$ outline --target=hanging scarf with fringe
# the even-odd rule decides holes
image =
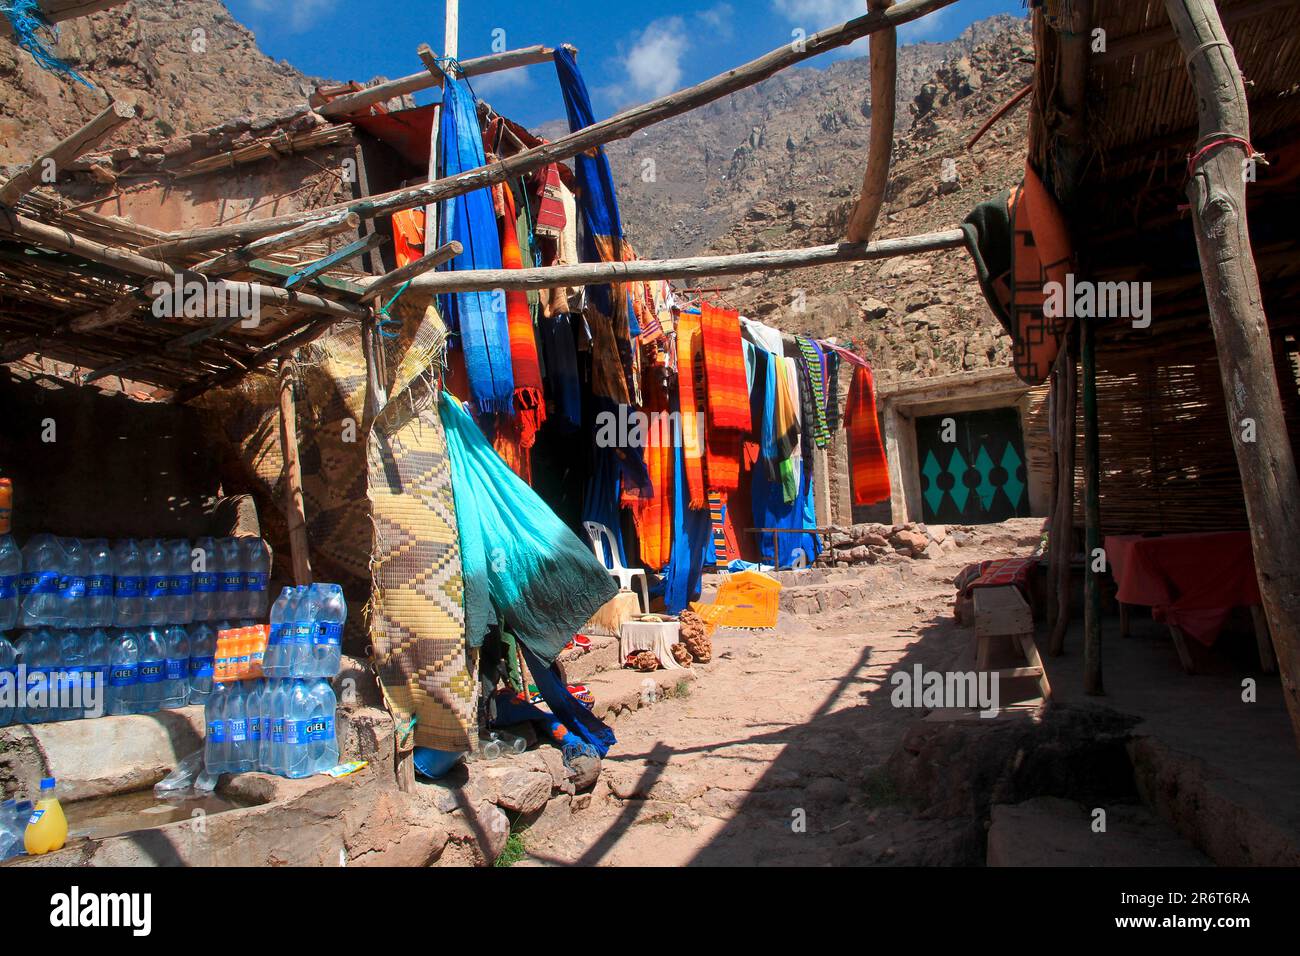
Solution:
[[[530,480],[529,451],[535,443],[537,432],[546,416],[542,377],[532,315],[526,292],[509,290],[505,293],[514,393],[514,413],[512,433],[517,436],[523,470],[518,472],[526,480]],[[502,265],[504,269],[522,269],[524,265],[516,227],[517,218],[512,190],[508,186],[502,190],[504,213],[502,224]]]
[[[702,341],[699,317],[683,313],[677,322],[676,343],[678,370],[678,387],[685,474],[689,493],[689,508],[704,508],[706,497],[704,466],[704,444],[705,422]]]

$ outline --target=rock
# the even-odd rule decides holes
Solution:
[[[482,785],[486,799],[508,810],[529,814],[539,810],[549,799],[552,789],[552,779],[549,773],[516,769],[512,767],[501,767],[487,766],[475,776]]]
[[[914,554],[918,554],[924,551],[928,545],[928,540],[925,535],[915,531],[901,530],[890,536],[889,542],[896,550],[901,551],[908,549]]]

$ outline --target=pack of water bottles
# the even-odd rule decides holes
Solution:
[[[306,777],[337,766],[339,754],[335,723],[337,700],[329,680],[324,678],[304,679],[263,679],[217,684],[206,706],[205,768],[209,774],[261,771],[291,778]]]
[[[180,624],[249,618],[260,621],[266,613],[270,555],[262,539],[253,537],[227,538],[119,540],[111,545],[106,539],[85,540],[38,533],[19,550],[10,535],[0,536],[0,633],[17,627],[90,628]]]
[[[332,678],[338,674],[341,662],[343,629],[346,621],[347,610],[342,588],[336,584],[312,584],[307,586],[285,587],[272,605],[269,618],[270,632],[263,662],[264,677],[275,679],[296,678]]]
[[[231,622],[149,625],[137,628],[95,628],[60,630],[44,627],[27,630],[15,643],[0,634],[0,727],[17,723],[39,723],[111,715],[144,714],[206,702],[212,692],[217,631],[235,627]]]

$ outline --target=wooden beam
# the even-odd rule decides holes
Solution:
[[[1049,584],[1055,597],[1055,616],[1049,641],[1049,654],[1057,656],[1064,652],[1065,640],[1071,617],[1072,579],[1071,559],[1073,551],[1074,520],[1075,466],[1078,396],[1076,358],[1077,352],[1072,331],[1066,335],[1054,382],[1054,398],[1057,492],[1049,539],[1051,580]]]
[[[326,218],[312,221],[277,234],[258,239],[239,248],[201,262],[191,267],[193,271],[214,277],[231,274],[245,268],[249,262],[268,255],[293,249],[308,243],[358,229],[360,217],[354,213],[342,212]]]
[[[1166,0],[1166,8],[1185,56],[1198,110],[1200,133],[1187,190],[1231,428],[1232,439],[1240,471],[1261,598],[1277,656],[1281,687],[1296,738],[1300,745],[1300,506],[1300,485],[1283,410],[1248,227],[1242,144],[1250,139],[1247,99],[1240,69],[1213,0]]]
[[[38,0],[38,4],[45,19],[52,24],[86,16],[125,4],[128,0]],[[11,36],[12,32],[7,18],[0,17],[0,36]]]
[[[337,97],[317,108],[317,112],[328,118],[344,117],[362,112],[372,106],[438,86],[442,85],[442,71],[436,73],[426,70]],[[553,57],[555,49],[540,45],[474,58],[460,63],[462,75],[473,77],[546,62]]]
[[[872,34],[869,43],[871,125],[867,164],[859,197],[850,215],[847,230],[847,242],[863,243],[868,241],[874,229],[886,195],[893,141],[896,105],[897,57],[896,30],[891,27]],[[893,0],[868,0],[869,12],[882,12],[892,5]]]
[[[56,176],[70,163],[96,146],[124,124],[136,116],[136,105],[121,101],[115,101],[87,123],[44,153],[26,168],[0,187],[0,204],[11,205],[42,182],[41,177],[47,164],[52,164]]]
[[[314,262],[302,267],[288,277],[283,284],[286,289],[292,290],[313,281],[325,271],[342,265],[371,251],[380,247],[389,241],[388,237],[377,232],[372,233],[345,246]]]
[[[421,291],[438,293],[501,290],[512,291],[608,284],[630,281],[716,276],[804,268],[850,262],[867,261],[964,247],[964,237],[960,228],[938,232],[883,240],[867,244],[840,244],[794,249],[664,260],[642,260],[503,270],[471,270],[423,275],[412,282],[412,287]]]
[[[375,279],[368,286],[362,297],[363,302],[379,298],[411,280],[460,255],[463,250],[460,242],[452,241],[428,254]]]
[[[262,368],[313,340],[328,330],[335,320],[331,317],[316,317],[305,322],[275,343],[264,348],[244,363],[244,367],[224,370],[199,381],[185,386],[177,391],[174,397],[177,402],[185,402],[213,388],[228,385],[239,380],[248,372]]]
[[[294,580],[298,586],[313,583],[305,511],[305,504],[296,420],[296,405],[294,390],[296,364],[287,358],[280,362],[279,377],[279,416],[281,449],[284,466],[284,505]]]
[[[1083,649],[1085,694],[1103,695],[1101,597],[1099,575],[1094,569],[1096,551],[1101,547],[1099,485],[1100,469],[1096,377],[1095,320],[1081,319],[1081,344],[1084,439],[1085,515],[1084,582],[1084,634]]]
[[[106,246],[65,229],[47,225],[27,218],[4,206],[0,206],[0,234],[8,233],[36,246],[71,253],[134,275],[143,276],[174,283],[177,271],[165,263],[124,249]],[[310,294],[293,292],[282,288],[254,283],[228,282],[233,287],[248,286],[257,293],[259,300],[342,318],[363,319],[368,313],[367,309],[354,304],[338,302]]]
[[[72,333],[84,333],[114,326],[127,320],[148,301],[139,289],[122,296],[106,307],[69,319],[65,326],[61,325],[57,331],[67,330]]]
[[[761,82],[785,68],[853,42],[878,31],[902,25],[951,5],[956,0],[906,0],[887,10],[874,12],[809,36],[800,44],[786,44],[740,67],[728,71],[696,85],[642,105],[578,131],[496,163],[433,182],[314,210],[195,231],[147,248],[149,252],[165,258],[244,242],[346,209],[356,212],[364,218],[385,215],[460,195],[513,178],[592,149]]]

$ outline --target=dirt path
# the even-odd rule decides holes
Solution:
[[[970,837],[949,822],[915,819],[879,768],[920,713],[891,706],[888,676],[897,667],[951,668],[972,638],[951,619],[952,575],[970,561],[1026,552],[1023,542],[1038,531],[1021,521],[985,529],[968,547],[897,565],[899,573],[854,605],[825,615],[783,614],[776,632],[727,632],[714,637],[714,659],[679,695],[622,716],[614,726],[619,739],[587,808],[574,814],[564,827],[523,837],[532,865],[853,864],[901,862],[917,864],[960,861]]]

